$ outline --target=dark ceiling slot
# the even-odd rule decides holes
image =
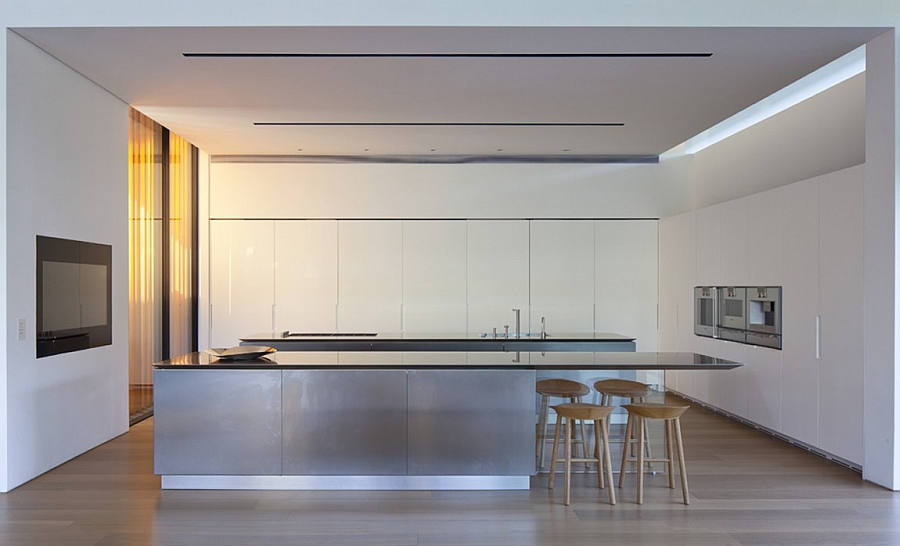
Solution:
[[[182,56],[190,58],[708,58],[714,54],[707,52],[630,52],[608,53],[580,53],[576,52],[550,53],[308,53],[266,52],[185,52]]]
[[[626,125],[622,122],[571,123],[537,122],[254,122],[254,126],[375,126],[379,127],[402,126],[410,126],[414,127],[423,126],[475,127],[620,127]]]

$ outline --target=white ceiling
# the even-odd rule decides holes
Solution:
[[[443,28],[340,27],[336,28],[246,28],[15,28],[16,32],[122,99],[212,155],[343,156],[407,156],[442,158],[453,156],[549,156],[576,159],[580,156],[656,156],[870,40],[884,30],[852,28]],[[322,56],[267,57],[185,57],[183,53],[326,54]],[[712,56],[601,57],[593,54],[708,54]],[[260,122],[318,124],[322,125],[260,126]],[[596,123],[622,123],[618,126],[591,126]]]

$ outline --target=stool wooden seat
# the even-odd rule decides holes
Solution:
[[[680,417],[690,406],[683,406],[662,404],[641,403],[624,405],[628,415],[628,420],[626,426],[626,442],[636,435],[638,443],[637,457],[628,457],[628,451],[624,449],[619,484],[620,488],[624,486],[624,480],[627,462],[636,462],[639,470],[643,467],[645,462],[666,462],[670,488],[674,488],[674,460],[678,460],[684,504],[689,505],[689,495],[683,448],[682,436],[680,424]],[[644,444],[646,421],[652,419],[659,419],[665,422],[665,446],[666,454],[665,458],[651,459],[644,457]],[[637,471],[637,504],[643,504],[643,472]]]
[[[571,471],[571,462],[597,463],[598,486],[604,489],[604,471],[608,485],[609,503],[616,505],[612,474],[608,434],[608,417],[615,407],[581,403],[567,403],[553,406],[557,416],[551,460],[551,467],[548,488],[553,489],[557,463],[564,462],[564,476],[565,506],[570,505]],[[595,441],[592,458],[585,454],[584,458],[573,458],[572,453],[572,435],[575,421],[580,421],[583,427],[585,421],[593,421]],[[559,436],[563,426],[562,420],[565,419],[565,454],[563,459],[558,459]]]
[[[620,379],[606,379],[596,381],[593,385],[595,390],[601,394],[601,405],[612,405],[612,397],[628,398],[631,403],[644,402],[646,397],[652,393],[652,389],[646,384],[635,381]]]
[[[593,387],[601,396],[601,405],[607,406],[613,404],[613,398],[622,398],[626,399],[631,403],[641,403],[645,402],[647,396],[652,395],[652,390],[649,385],[635,381],[623,379],[605,379],[594,382]],[[646,455],[648,459],[652,457],[649,439],[649,433],[645,430],[644,438],[646,449]],[[621,440],[624,450],[625,441]],[[620,440],[612,440],[618,443]]]
[[[539,467],[544,468],[544,460],[545,444],[547,437],[549,397],[557,397],[566,399],[571,403],[582,402],[582,397],[590,393],[590,388],[586,385],[577,381],[562,379],[544,379],[536,382],[536,392],[541,395],[541,399],[536,440],[536,455],[539,459]],[[583,453],[587,455],[585,428],[582,423],[581,429]]]

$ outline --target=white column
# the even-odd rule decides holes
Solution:
[[[897,215],[898,145],[900,130],[897,108],[898,90],[896,59],[900,58],[894,31],[882,35],[867,44],[866,152],[865,207],[865,322],[866,328],[865,355],[859,355],[866,360],[864,395],[864,452],[863,475],[865,479],[893,490],[900,490],[900,462],[898,446],[898,395],[900,388],[896,371],[900,347],[897,343],[900,307],[897,297],[897,288],[900,283],[897,245],[899,241]]]

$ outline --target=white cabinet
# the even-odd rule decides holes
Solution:
[[[691,212],[661,220],[659,224],[660,290],[660,351],[695,351],[695,337],[693,333],[693,288],[696,282],[696,212]],[[693,397],[696,391],[696,371],[672,371],[665,374],[666,385],[674,390]]]
[[[548,332],[552,335],[556,333],[589,333],[594,331],[594,226],[592,221],[532,220],[530,226],[530,331],[541,332],[541,317],[546,317]]]
[[[338,223],[338,331],[343,332],[371,332],[394,333],[401,331],[402,279],[402,223],[398,221],[343,221]]]
[[[745,286],[753,282],[748,279],[748,227],[748,203],[744,198],[720,204],[717,208],[719,213],[720,244],[719,277],[723,284],[735,286]]]
[[[230,347],[238,344],[240,338],[251,334],[271,331],[273,327],[274,285],[274,223],[270,221],[216,220],[210,222],[210,346],[215,347]]]
[[[776,189],[749,196],[746,200],[747,206],[748,226],[747,271],[748,285],[767,286],[781,286],[783,277],[781,244],[783,216],[784,212],[782,207],[781,190]]]
[[[729,281],[723,279],[721,275],[721,247],[722,243],[721,206],[717,205],[701,209],[696,211],[696,274],[695,281],[696,285],[713,286],[729,284]]]
[[[819,445],[822,449],[858,464],[862,464],[863,429],[864,335],[863,248],[863,223],[864,215],[862,178],[849,176],[842,172],[822,178],[820,187],[819,244],[819,312],[821,319],[820,346],[820,358],[818,362]]]
[[[468,333],[473,334],[491,332],[495,327],[502,333],[504,324],[510,326],[510,332],[514,332],[515,326],[513,308],[521,310],[521,331],[527,331],[529,322],[528,314],[529,292],[529,226],[527,220],[469,220],[467,224],[467,285]]]
[[[618,333],[636,338],[636,350],[641,351],[658,351],[658,330],[657,319],[659,295],[658,272],[658,222],[654,220],[637,220],[625,221],[597,220],[595,224],[595,326],[597,331]]]
[[[336,332],[337,278],[337,222],[332,220],[275,221],[274,231],[275,235],[275,331],[312,332]]]
[[[783,308],[782,317],[783,331],[782,366],[782,433],[815,446],[818,441],[818,372],[816,323],[819,312],[819,185],[816,178],[783,187],[781,194],[784,209],[782,241],[783,288],[782,295]]]
[[[466,221],[403,221],[403,273],[402,278],[403,332],[432,333],[466,333],[466,271],[467,237]]]

